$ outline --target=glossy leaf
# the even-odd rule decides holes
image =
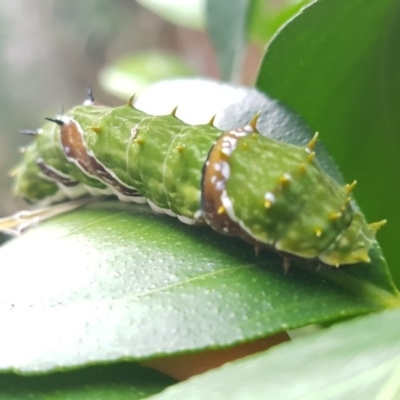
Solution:
[[[400,115],[398,111],[400,102],[400,72],[398,38],[400,33],[399,4],[396,0],[321,0],[315,2],[281,30],[267,48],[257,82],[257,87],[282,101],[303,117],[313,129],[319,131],[321,139],[332,153],[349,181],[357,178],[359,184],[355,194],[370,221],[386,218],[390,221],[379,236],[397,279],[400,284],[400,253],[395,239],[400,225],[400,214],[397,207],[400,202],[400,186],[396,184],[400,167],[397,148],[400,148]]]
[[[209,398],[216,399],[256,399],[265,398],[290,400],[295,399],[310,400],[351,399],[356,400],[379,399],[392,400],[400,398],[400,309],[373,316],[365,317],[341,324],[316,334],[285,344],[280,345],[268,351],[247,357],[174,386],[150,398],[156,400],[184,398],[190,400]]]
[[[310,273],[306,264],[305,271],[293,267],[285,276],[280,257],[265,253],[256,258],[252,247],[241,241],[222,237],[208,228],[187,226],[170,217],[155,215],[145,206],[108,202],[90,206],[46,222],[19,238],[4,245],[0,252],[0,318],[2,325],[0,336],[0,370],[45,371],[102,361],[111,361],[123,358],[135,360],[186,351],[226,346],[313,323],[328,322],[392,306],[399,300],[378,262],[324,273]]]
[[[93,366],[82,369],[70,371],[60,371],[45,375],[18,375],[10,373],[0,374],[0,399],[5,400],[19,400],[23,399],[38,400],[129,400],[141,399],[159,392],[168,386],[174,383],[174,380],[160,373],[133,363],[121,363],[104,366]]]

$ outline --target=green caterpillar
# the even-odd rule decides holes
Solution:
[[[231,236],[238,236],[260,248],[269,247],[283,253],[286,267],[291,256],[313,259],[332,266],[370,261],[368,253],[375,239],[375,233],[386,221],[367,224],[362,215],[352,208],[349,195],[355,183],[341,187],[321,169],[314,158],[317,135],[304,147],[279,142],[257,133],[257,115],[244,127],[224,132],[213,126],[213,120],[204,125],[187,125],[175,117],[175,109],[170,115],[160,116],[149,115],[133,107],[132,101],[121,107],[111,108],[95,103],[90,93],[89,99],[58,119],[50,119],[40,130],[26,132],[35,135],[35,141],[25,149],[23,162],[18,166],[15,175],[15,194],[33,202],[49,204],[86,195],[115,195],[122,201],[149,204],[154,211],[178,217],[182,222],[189,224],[207,224],[220,233]]]

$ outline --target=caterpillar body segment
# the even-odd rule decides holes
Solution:
[[[258,114],[244,127],[222,132],[211,123],[194,126],[185,124],[173,115],[152,116],[134,108],[130,103],[121,107],[111,108],[96,104],[90,99],[66,114],[46,123],[27,150],[15,176],[15,194],[34,202],[49,204],[89,194],[96,196],[114,194],[122,201],[141,203],[147,202],[155,211],[177,217],[183,222],[190,224],[206,223],[222,234],[241,237],[257,246],[273,247],[282,253],[310,259],[318,259],[323,263],[335,266],[369,261],[368,252],[375,239],[375,233],[384,223],[367,224],[362,216],[351,207],[349,195],[355,184],[342,187],[330,178],[317,164],[314,151],[317,135],[304,147],[279,142],[258,133],[256,127]]]

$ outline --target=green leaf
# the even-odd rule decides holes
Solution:
[[[203,29],[205,24],[204,7],[204,0],[187,0],[183,1],[179,0],[137,0],[139,4],[140,4],[166,20],[176,25],[194,29]]]
[[[106,201],[48,221],[19,238],[5,244],[0,250],[0,318],[2,325],[0,336],[0,370],[45,371],[102,361],[114,361],[122,358],[135,360],[185,351],[226,346],[313,323],[328,322],[380,309],[399,301],[378,262],[320,274],[293,268],[285,276],[280,257],[266,252],[257,258],[252,247],[241,241],[222,237],[207,227],[189,227],[171,217],[154,215],[148,207]]]
[[[175,56],[159,52],[153,52],[120,58],[104,68],[100,73],[99,78],[100,83],[104,90],[115,95],[125,100],[134,94],[139,92],[144,88],[155,82],[157,82],[163,79],[193,75],[194,73],[186,64]]]
[[[309,0],[282,0],[278,2],[261,0],[254,0],[254,5],[251,12],[250,33],[251,39],[256,41],[264,47],[265,44],[278,29],[281,26],[301,9],[305,5],[311,1]]]
[[[126,363],[113,364],[105,366],[93,366],[82,369],[70,371],[60,371],[45,375],[33,375],[25,376],[8,373],[0,375],[0,396],[2,400],[18,400],[22,399],[39,400],[126,400],[140,399],[159,392],[176,381],[160,373],[136,364]]]
[[[226,81],[237,82],[240,80],[240,75],[246,47],[248,12],[251,5],[251,0],[208,0],[206,4],[206,16],[207,30],[215,50],[220,70],[221,79]]]
[[[397,42],[400,32],[400,6],[397,0],[321,0],[314,3],[284,27],[269,45],[262,63],[256,87],[282,101],[305,118],[309,125],[320,132],[320,136],[343,170],[348,180],[353,180],[355,176],[359,183],[355,194],[370,221],[387,218],[390,222],[379,234],[379,239],[391,264],[398,283],[400,283],[400,255],[396,241],[400,224],[400,214],[397,209],[400,202],[400,186],[396,184],[400,167],[398,152],[400,145],[399,127],[400,123],[400,49]]]
[[[168,388],[163,392],[150,398],[157,400],[162,400],[183,398],[189,400],[209,398],[216,399],[256,399],[265,398],[290,400],[349,399],[356,400],[379,399],[392,400],[400,398],[400,310],[396,310],[358,319],[337,325],[325,331],[278,346],[268,351],[250,356]]]

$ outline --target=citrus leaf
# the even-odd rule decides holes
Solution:
[[[359,182],[356,195],[369,220],[388,219],[389,223],[379,236],[398,283],[400,283],[400,255],[396,241],[400,219],[398,208],[400,201],[400,186],[393,183],[398,181],[400,137],[399,133],[400,119],[400,74],[398,37],[400,33],[399,2],[395,0],[352,0],[318,0],[286,25],[275,37],[267,48],[258,76],[257,87],[282,101],[303,117],[312,128],[320,132],[320,136],[350,181],[356,177]]]
[[[325,331],[299,339],[291,343],[282,344],[268,351],[250,356],[171,387],[150,399],[161,400],[184,398],[190,400],[209,398],[216,399],[256,399],[265,398],[290,400],[349,399],[358,400],[379,399],[392,400],[400,398],[400,309],[362,318],[337,325]]]
[[[374,287],[376,265],[357,266],[336,271],[334,283],[327,277],[293,268],[285,276],[280,257],[265,253],[256,258],[252,247],[241,241],[220,236],[207,227],[189,227],[170,217],[156,215],[147,207],[105,201],[48,221],[30,231],[17,240],[10,241],[1,248],[0,287],[0,319],[2,323],[0,334],[0,370],[44,371],[90,363],[126,359],[138,360],[159,355],[227,346],[313,323],[327,322],[377,310],[396,300],[388,285],[385,289]]]
[[[2,400],[18,400],[28,398],[32,400],[114,400],[128,400],[142,399],[160,391],[174,383],[174,380],[160,373],[133,363],[121,363],[103,366],[93,366],[77,370],[51,373],[46,375],[32,375],[0,374],[0,395]]]

